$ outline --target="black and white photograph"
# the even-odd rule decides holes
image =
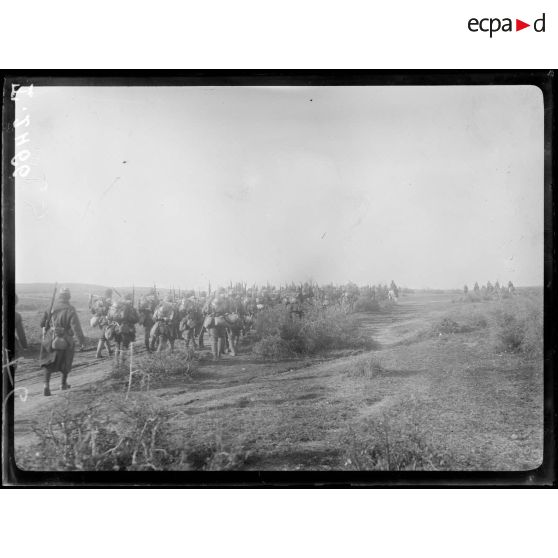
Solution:
[[[249,80],[229,84],[209,79],[184,83],[31,80],[10,83],[7,101],[13,107],[13,152],[8,164],[13,192],[13,304],[4,337],[15,339],[13,351],[3,346],[3,369],[13,382],[2,411],[13,410],[13,458],[21,472],[90,473],[176,472],[185,475],[218,472],[410,473],[528,472],[542,467],[544,443],[545,125],[545,99],[540,87],[524,83],[483,83],[384,84]]]

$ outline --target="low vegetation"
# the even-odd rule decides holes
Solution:
[[[365,354],[365,355],[355,357],[349,362],[346,370],[346,374],[351,377],[357,377],[372,378],[386,371],[380,360],[376,355]]]
[[[83,410],[72,410],[68,402],[52,412],[46,425],[36,423],[34,429],[40,441],[32,457],[39,461],[41,470],[161,470],[167,468],[179,458],[178,449],[170,442],[168,430],[169,413],[154,401],[144,396],[130,401],[121,401],[110,407],[110,412],[97,406],[92,405]],[[32,463],[24,463],[24,466],[32,467]]]
[[[282,307],[273,307],[262,311],[257,317],[255,325],[255,334],[256,342],[253,347],[252,352],[259,357],[269,359],[276,359],[318,354],[337,349],[356,349],[373,348],[373,343],[371,339],[360,333],[356,320],[353,316],[338,307],[326,308],[308,308],[301,317],[292,314],[286,309]]]
[[[413,399],[394,406],[388,411],[383,413],[377,418],[371,418],[349,428],[345,435],[349,442],[345,453],[344,468],[351,470],[374,471],[432,470],[441,470],[448,469],[453,460],[450,452],[436,444],[422,425],[418,403]]]
[[[378,348],[370,338],[379,327],[391,328],[398,315],[357,316],[337,305],[328,308],[308,307],[300,318],[281,305],[261,311],[247,340],[255,357],[278,360],[301,359],[288,365],[257,362],[245,353],[204,370],[203,356],[177,344],[175,351],[149,355],[142,352],[133,356],[133,381],[128,391],[129,359],[91,389],[79,387],[41,404],[42,414],[26,415],[17,427],[34,431],[38,438],[24,437],[17,455],[18,466],[33,470],[156,470],[335,469],[389,471],[418,470],[512,470],[532,467],[542,454],[542,379],[543,312],[541,291],[473,304],[450,302],[410,321],[399,332],[410,337],[399,343],[385,342],[381,351],[359,352]],[[301,357],[324,354],[337,349],[336,359],[323,363]],[[366,329],[368,318],[373,328]]]
[[[144,354],[138,360],[138,369],[144,374],[149,375],[153,382],[170,377],[175,377],[190,378],[196,367],[197,355],[193,349],[188,349],[180,348],[173,351],[174,352],[165,351],[158,353]]]
[[[166,351],[151,353],[142,353],[133,357],[132,368],[133,369],[131,388],[145,391],[154,388],[171,379],[189,380],[196,368],[198,356],[193,349],[176,348],[173,352]],[[111,379],[129,381],[130,371],[130,354],[126,351],[123,363],[117,364],[113,359]]]
[[[443,318],[431,327],[430,333],[434,335],[445,335],[452,334],[467,333],[486,328],[488,325],[488,321],[485,315],[475,310],[465,309],[464,310],[453,312]]]
[[[504,352],[521,353],[528,356],[541,356],[543,352],[543,310],[542,297],[532,296],[522,296],[506,301],[495,308],[493,315],[493,319],[495,327],[495,349]]]
[[[224,427],[216,427],[212,435],[202,440],[187,435],[185,439],[173,437],[170,420],[173,415],[154,397],[145,394],[137,395],[128,401],[119,394],[103,404],[92,404],[81,410],[72,409],[67,399],[63,405],[52,412],[46,425],[35,421],[33,429],[39,441],[34,447],[19,454],[18,465],[23,468],[32,470],[99,471],[103,470],[126,471],[167,470],[234,470],[243,466],[250,457],[250,452],[245,449],[241,439],[225,435]]]
[[[235,431],[228,431],[225,425],[219,424],[214,425],[213,434],[203,439],[191,437],[185,441],[183,453],[183,461],[187,464],[187,468],[193,470],[215,471],[222,470],[238,470],[244,467],[251,457],[251,452],[246,449],[243,438]]]
[[[378,301],[364,296],[360,296],[355,302],[353,308],[355,312],[376,312],[380,310],[380,305]]]

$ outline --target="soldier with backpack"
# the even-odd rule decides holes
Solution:
[[[155,288],[153,288],[146,296],[142,297],[138,305],[139,323],[144,329],[144,343],[148,353],[155,349],[151,344],[150,339],[150,334],[155,322],[154,323],[153,315],[159,303],[159,300]]]
[[[45,367],[45,381],[43,394],[50,397],[50,379],[52,372],[59,371],[62,375],[61,389],[66,390],[70,388],[67,378],[71,370],[75,351],[75,345],[74,336],[78,338],[83,351],[85,340],[76,310],[70,303],[71,294],[68,288],[62,288],[59,293],[57,301],[53,303],[49,311],[45,312],[40,326],[48,330],[43,345],[45,356],[41,362],[41,367]]]
[[[160,352],[166,345],[167,340],[171,347],[171,352],[174,348],[174,337],[173,332],[175,320],[175,312],[172,295],[168,295],[157,307],[153,315],[154,324],[151,330],[150,339],[151,346],[153,347],[157,344],[157,352]]]
[[[136,337],[135,330],[135,325],[140,320],[137,312],[133,305],[132,294],[126,294],[123,299],[112,304],[108,314],[108,318],[110,322],[108,329],[112,329],[111,334],[115,341],[115,359],[118,364],[122,364],[124,359],[124,350],[128,349],[131,342],[135,341]]]
[[[196,334],[203,326],[203,319],[202,314],[194,296],[189,297],[191,298],[184,298],[181,303],[179,309],[180,317],[179,330],[182,337],[185,340],[186,348],[190,347],[190,342],[192,343],[192,347],[196,349]],[[199,348],[203,347],[203,333],[200,335],[202,344]]]
[[[96,297],[90,304],[90,309],[93,315],[90,322],[90,325],[99,327],[100,331],[100,336],[97,345],[96,358],[102,358],[102,348],[106,346],[109,357],[112,356],[112,349],[110,343],[105,334],[108,324],[109,326],[108,313],[112,303],[112,289],[107,289],[104,294],[104,297]]]
[[[218,360],[225,349],[226,341],[226,329],[227,323],[224,315],[228,312],[228,306],[225,294],[222,289],[213,300],[206,304],[205,310],[206,316],[203,324],[209,334],[212,352],[214,360]]]

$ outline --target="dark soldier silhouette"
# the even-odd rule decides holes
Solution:
[[[85,340],[76,310],[70,303],[71,294],[68,288],[62,288],[59,293],[58,299],[53,305],[50,311],[45,312],[40,326],[48,330],[43,343],[44,357],[40,364],[45,370],[44,396],[51,396],[50,381],[52,372],[62,372],[61,390],[66,390],[70,388],[67,379],[72,367],[75,350],[74,336],[78,338],[83,351]]]

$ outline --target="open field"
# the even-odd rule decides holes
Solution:
[[[526,470],[536,468],[542,461],[543,410],[543,368],[538,321],[528,322],[529,343],[509,347],[501,329],[502,319],[517,301],[466,303],[453,294],[419,292],[402,297],[390,311],[358,314],[354,335],[364,335],[375,342],[374,347],[324,351],[316,356],[276,361],[262,360],[252,354],[253,338],[243,338],[239,357],[225,356],[221,362],[210,361],[208,348],[188,357],[181,349],[171,362],[164,355],[158,364],[148,359],[138,341],[136,367],[147,372],[135,380],[127,400],[127,370],[114,371],[110,359],[96,360],[93,345],[98,330],[89,329],[86,295],[74,297],[91,349],[77,355],[68,393],[55,388],[59,378],[54,375],[53,397],[42,397],[42,376],[37,364],[41,303],[49,300],[48,290],[26,292],[19,290],[21,312],[31,345],[16,373],[16,387],[28,389],[27,401],[15,400],[15,443],[18,466],[27,469],[127,467],[110,456],[79,461],[73,456],[60,457],[60,449],[40,441],[48,428],[59,444],[64,444],[60,423],[77,416],[82,423],[84,436],[79,443],[93,445],[90,432],[103,433],[108,448],[128,446],[136,467],[178,469],[311,470],[365,469],[378,470],[418,469],[465,470]],[[528,292],[515,298],[525,299],[542,313],[542,292]],[[143,445],[143,462],[132,440],[144,437],[148,425],[150,444]],[[144,329],[137,327],[139,342]],[[166,373],[159,368],[169,365]]]

